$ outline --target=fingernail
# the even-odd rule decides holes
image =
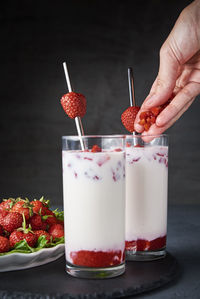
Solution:
[[[135,130],[139,133],[143,131],[143,127],[141,125],[137,124],[135,124],[134,127]]]
[[[147,105],[145,106],[152,106],[152,105],[157,98],[158,97],[157,94],[153,94],[153,95],[149,97],[149,98],[145,104]]]
[[[164,121],[163,117],[159,116],[158,116],[156,120],[156,125],[160,127],[164,125],[163,119]]]

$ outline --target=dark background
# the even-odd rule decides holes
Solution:
[[[61,135],[76,135],[75,122],[68,118],[63,111],[59,101],[61,97],[67,90],[62,64],[63,61],[67,61],[74,90],[83,93],[87,98],[87,113],[83,120],[84,129],[86,134],[112,134],[127,133],[121,124],[120,117],[122,112],[129,104],[127,77],[127,67],[132,66],[134,70],[136,98],[138,105],[144,100],[157,74],[159,62],[159,49],[171,30],[182,9],[192,1],[172,0],[168,1],[156,0],[136,1],[132,0],[88,1],[54,1],[23,0],[19,1],[3,1],[0,8],[0,34],[1,38],[0,51],[1,96],[0,139],[0,194],[1,198],[21,196],[34,197],[46,196],[55,204],[62,205],[62,199]],[[199,99],[198,98],[184,115],[168,132],[170,136],[169,191],[169,203],[200,203],[199,198],[200,188],[199,161],[200,131],[199,118],[200,108]]]

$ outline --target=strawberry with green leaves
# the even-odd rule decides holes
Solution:
[[[53,240],[57,238],[65,237],[64,236],[64,229],[62,225],[60,224],[54,224],[50,227],[49,232],[50,234],[53,238]]]
[[[48,208],[49,200],[45,200],[44,197],[42,197],[38,200],[36,200],[36,199],[30,202],[30,204],[32,207],[33,212],[34,214],[45,215],[46,213],[46,209]]]
[[[29,231],[25,232],[16,230],[14,231],[13,231],[9,237],[10,245],[12,249],[15,245],[17,243],[23,240],[27,240],[25,241],[27,242],[29,246],[34,247],[35,247],[36,241],[37,243],[37,238],[35,234]]]
[[[4,230],[8,232],[9,233],[11,233],[16,229],[22,226],[23,218],[23,217],[20,213],[14,212],[10,212],[4,217],[2,227],[3,225]]]
[[[10,235],[9,237],[10,245],[12,248],[14,247],[16,243],[20,242],[22,240],[26,240],[26,241],[30,247],[35,247],[37,241],[37,237],[36,236],[31,229],[31,227],[26,228],[26,220],[24,214],[23,215],[23,220],[22,227],[18,228],[18,229],[13,231]]]
[[[28,199],[21,199],[20,197],[16,199],[16,202],[11,209],[11,212],[17,212],[21,214],[24,214],[27,221],[33,213],[32,210],[32,205],[31,207],[30,203]]]
[[[2,211],[8,211],[6,212],[10,211],[15,202],[15,199],[11,198],[7,199],[3,199],[3,200],[0,204],[0,213],[4,212]]]
[[[43,216],[37,215],[39,214],[34,214],[30,219],[29,224],[30,224],[32,229],[35,230],[46,230],[47,228],[47,224],[46,224],[44,219],[43,221]]]
[[[36,235],[37,239],[37,241],[40,236],[45,236],[45,237],[47,241],[47,243],[50,243],[52,241],[52,237],[51,236],[47,231],[43,230],[35,230],[34,233]]]

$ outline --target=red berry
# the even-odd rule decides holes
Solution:
[[[4,210],[1,212],[0,213],[0,225],[4,226],[3,225],[4,218],[9,212],[5,210]]]
[[[45,224],[49,226],[49,227],[52,226],[52,225],[57,223],[57,218],[53,215],[48,215],[47,213],[47,216],[50,216],[46,218],[46,216],[43,217],[47,219],[45,219]]]
[[[57,224],[63,225],[62,226],[64,231],[64,221],[62,220],[58,220],[57,218]]]
[[[33,233],[32,232],[24,233],[25,232],[15,230],[15,231],[12,232],[9,238],[10,244],[10,246],[13,248],[14,247],[16,243],[20,242],[22,240],[26,240],[26,242],[27,242],[29,246],[34,247],[37,241],[37,236]]]
[[[24,233],[24,238],[27,242],[29,246],[34,247],[35,247],[37,241],[37,237],[34,233],[30,232],[26,233]]]
[[[18,231],[17,230],[13,231],[10,235],[9,239],[10,243],[10,247],[13,248],[15,244],[21,241],[22,239],[23,241],[24,236],[23,238],[23,233],[22,231]]]
[[[54,238],[52,239],[59,238],[60,238],[64,236],[64,230],[62,225],[60,224],[55,224],[51,226],[49,230],[50,235]]]
[[[4,211],[10,211],[10,208],[11,210],[13,203],[14,205],[14,199],[10,199],[6,200],[2,200],[4,201],[0,203],[0,213]]]
[[[21,200],[17,202],[16,202],[13,207],[12,206],[11,212],[17,212],[21,214],[25,214],[24,215],[27,221],[29,219],[32,214],[32,210],[30,204],[28,200]]]
[[[132,133],[132,132],[136,131],[134,129],[134,125],[135,119],[137,114],[140,109],[140,107],[136,107],[132,106],[128,108],[122,113],[121,118],[121,120],[124,126],[128,131]]]
[[[16,229],[22,226],[23,218],[21,214],[16,212],[9,212],[4,218],[3,222],[3,226],[4,230],[5,230],[10,233],[14,231]]]
[[[100,147],[97,145],[93,145],[93,148],[92,146],[91,152],[95,152],[93,153],[97,152],[101,152],[102,151]]]
[[[0,236],[3,236],[4,234],[4,230],[2,225],[0,225]]]
[[[30,223],[32,229],[35,230],[45,230],[47,228],[47,224],[43,221],[41,216],[37,214],[34,214],[30,219],[29,223]]]
[[[10,244],[8,239],[6,237],[0,236],[0,253],[8,252],[10,248]]]
[[[70,92],[66,94],[61,98],[61,104],[65,112],[69,117],[73,119],[78,116],[81,117],[82,117],[85,115],[86,111],[86,100],[83,94],[72,92]]]
[[[33,212],[34,214],[45,215],[46,211],[45,212],[46,205],[42,202],[39,200],[33,200],[35,201],[31,201],[30,203],[32,206]]]
[[[36,235],[37,239],[41,236],[45,235],[44,236],[46,237],[47,241],[47,243],[50,243],[51,241],[51,235],[49,233],[44,230],[35,230],[34,233]]]

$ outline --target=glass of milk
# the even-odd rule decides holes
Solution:
[[[166,253],[167,218],[168,178],[168,136],[166,135],[153,136],[146,138],[140,135],[127,135],[126,138],[126,238],[126,256],[127,260],[134,260],[141,261],[158,259],[164,257]]]
[[[65,222],[65,245],[66,267],[67,273],[75,277],[90,278],[101,278],[114,277],[122,274],[125,270],[125,165],[125,136],[106,136],[84,136],[82,140],[85,148],[81,148],[80,140],[78,136],[66,136],[62,137],[62,153],[63,175],[63,194]]]

